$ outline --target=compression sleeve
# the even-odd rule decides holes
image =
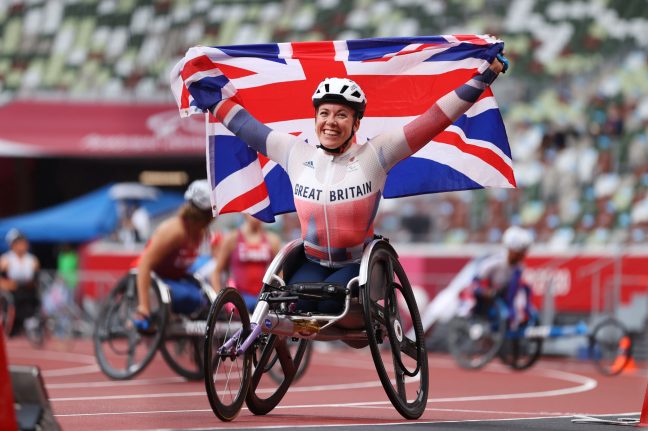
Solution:
[[[229,99],[226,99],[213,107],[212,113],[216,119],[220,121],[225,127],[246,143],[250,147],[279,164],[286,169],[290,152],[295,143],[302,141],[297,138],[287,133],[278,132],[273,130],[255,118],[239,104]]]

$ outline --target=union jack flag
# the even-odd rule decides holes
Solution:
[[[485,70],[503,48],[503,42],[488,35],[445,35],[407,38],[391,38],[191,48],[171,73],[171,86],[182,116],[198,113],[226,98],[232,98],[270,128],[298,135],[315,145],[314,114],[311,97],[318,83],[327,77],[348,77],[359,84],[367,96],[367,109],[356,138],[360,141],[377,135],[387,129],[401,127],[426,110],[438,99]],[[420,194],[493,187],[516,187],[509,145],[501,115],[491,89],[487,88],[476,103],[462,116],[417,153],[394,166],[388,175],[383,196],[389,198]],[[245,212],[265,221],[274,221],[274,215],[294,211],[291,183],[281,167],[248,147],[231,133],[210,114],[206,114],[207,132],[207,173],[213,189],[212,201],[214,213]]]

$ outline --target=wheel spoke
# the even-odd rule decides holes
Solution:
[[[418,359],[418,349],[416,343],[416,341],[409,338],[405,337],[400,345],[400,350],[404,353],[409,357],[416,360]]]

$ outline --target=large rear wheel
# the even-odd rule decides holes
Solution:
[[[288,338],[287,343],[292,357],[295,358],[300,350],[304,350],[302,359],[293,378],[293,382],[297,382],[304,374],[309,365],[313,350],[313,344],[309,340],[303,339],[298,339]],[[276,354],[269,364],[269,369],[268,371],[271,377],[275,382],[280,383],[283,381],[284,377],[280,364],[277,363],[278,359]]]
[[[204,336],[185,335],[181,336],[166,336],[160,345],[160,352],[167,365],[179,375],[189,380],[201,380],[204,376],[203,360]],[[175,322],[171,322],[171,326],[175,323],[182,323],[182,319]]]
[[[136,309],[138,302],[137,298],[136,279],[135,274],[129,274],[120,280],[107,299],[100,312],[93,336],[95,353],[100,369],[108,376],[114,379],[130,379],[142,371],[152,360],[161,342],[168,316],[168,306],[162,302],[159,290],[154,281],[149,290],[152,326],[157,329],[150,334],[142,334],[135,328],[130,320]]]
[[[388,397],[398,412],[407,419],[418,419],[423,413],[427,404],[429,373],[424,336],[419,311],[409,281],[392,248],[386,243],[375,244],[369,258],[367,284],[360,287],[366,331],[373,360],[379,377]],[[406,333],[404,327],[411,324],[411,329]]]

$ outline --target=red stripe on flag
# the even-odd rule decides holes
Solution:
[[[483,39],[478,37],[475,35],[453,35],[455,38],[462,42],[469,42],[476,45],[488,45],[489,43]]]
[[[438,46],[440,44],[423,44],[413,49],[412,48],[408,49],[404,49],[398,52],[390,53],[382,57],[368,60],[364,60],[363,62],[381,62],[388,61],[395,57],[399,56],[406,55],[425,50],[426,48]]]
[[[190,94],[186,86],[183,83],[182,87],[181,98],[181,108],[183,109],[187,109],[190,107],[189,100]]]
[[[496,153],[489,149],[467,143],[463,140],[459,134],[447,130],[438,134],[434,139],[434,141],[444,144],[452,145],[456,147],[461,151],[465,153],[470,154],[482,160],[486,163],[490,165],[504,176],[512,186],[516,187],[513,169],[499,156]]]
[[[252,71],[219,62],[214,63],[221,71],[225,75],[231,80],[232,79],[240,78],[257,74],[257,72]]]
[[[212,70],[218,68],[216,64],[211,61],[207,55],[201,55],[203,56],[198,56],[192,59],[185,64],[181,72],[182,79],[186,81],[190,77],[195,74],[199,72],[204,72]]]
[[[269,159],[267,157],[260,153],[257,153],[257,154],[261,168],[263,168],[269,161]]]
[[[264,200],[268,197],[267,189],[265,183],[260,183],[260,184],[241,195],[231,201],[220,210],[220,213],[242,212]]]

